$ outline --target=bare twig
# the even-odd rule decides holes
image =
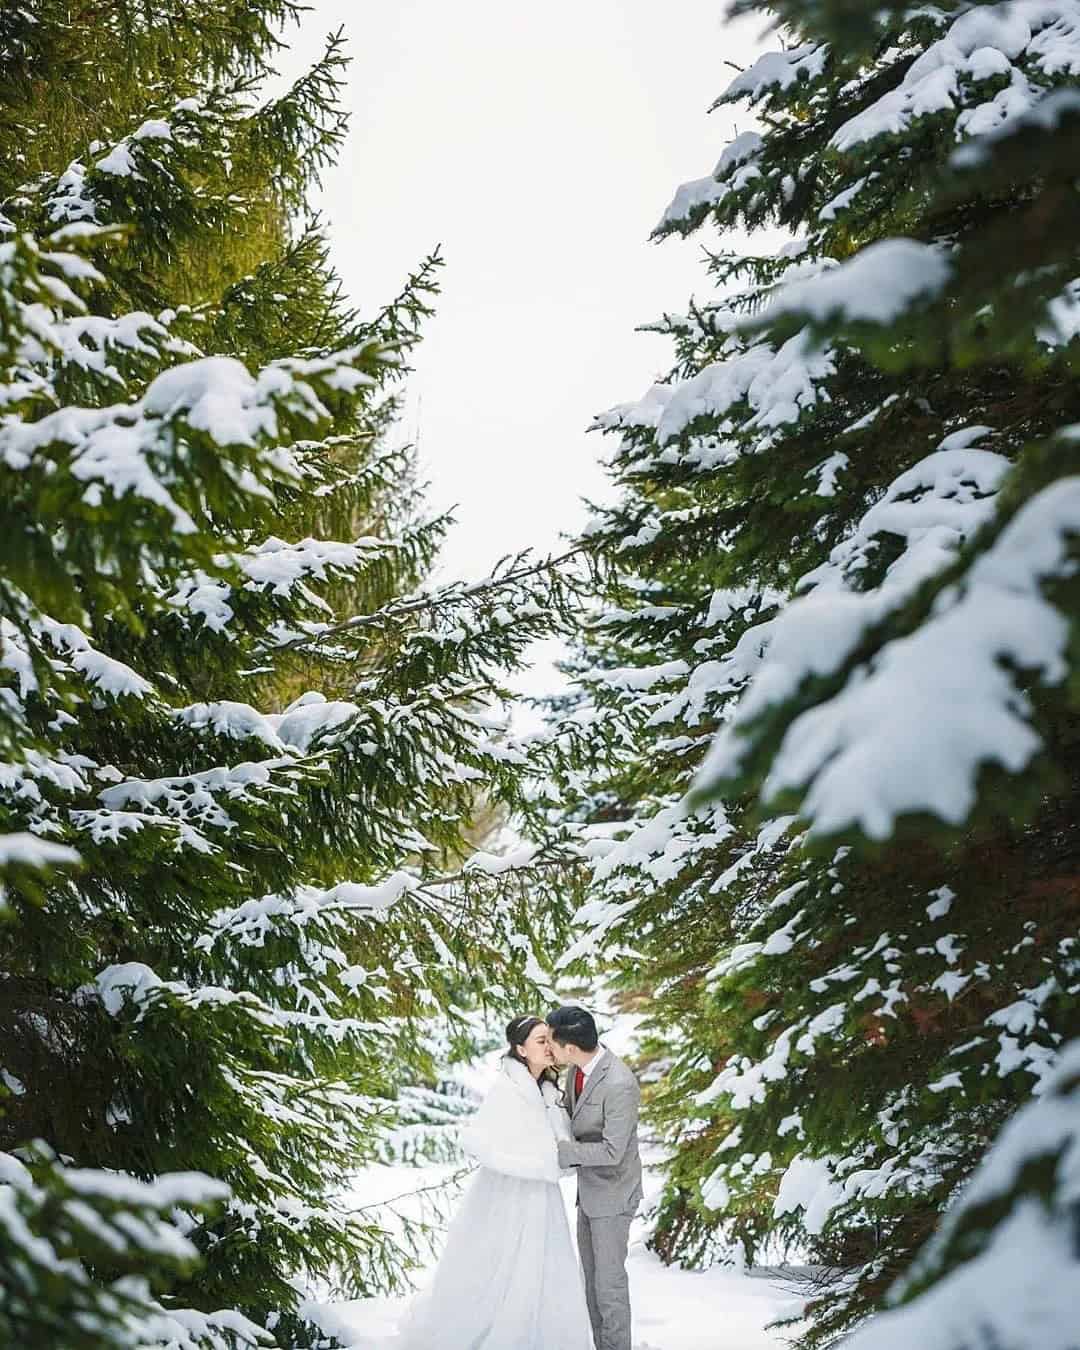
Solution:
[[[432,1183],[426,1186],[379,1201],[349,1212],[353,1215],[359,1215],[397,1203],[401,1201],[435,1191],[442,1191],[447,1189],[469,1175],[477,1169],[478,1164],[470,1164],[461,1168],[444,1181]]]

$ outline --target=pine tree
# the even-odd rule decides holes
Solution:
[[[712,174],[679,190],[656,233],[780,225],[794,237],[773,256],[709,255],[717,297],[654,325],[675,339],[677,362],[667,381],[598,421],[620,439],[611,464],[622,493],[584,538],[606,572],[550,753],[569,818],[599,858],[569,961],[601,951],[626,989],[650,992],[645,1057],[655,1062],[649,1112],[673,1153],[654,1243],[665,1256],[706,1260],[740,1244],[749,1256],[795,1246],[825,1271],[809,1302],[805,1345],[828,1344],[880,1305],[1012,1114],[1050,1084],[1065,1040],[1079,1033],[1076,900],[1075,513],[1076,196],[1072,173],[1080,10],[1074,3],[856,7],[842,0],[745,5],[785,21],[787,44],[737,76],[719,102],[748,101],[759,122],[727,147]],[[1018,1164],[995,1223],[1042,1195],[1055,1236],[1073,1201],[1065,1146],[1028,1171]],[[936,1344],[1038,1345],[969,1323]],[[941,1264],[942,1271],[976,1250],[962,1220]]]
[[[546,565],[507,559],[486,582],[426,589],[422,579],[447,522],[421,516],[410,450],[388,442],[397,385],[435,289],[432,258],[385,310],[364,322],[343,302],[317,225],[302,213],[313,173],[331,160],[345,126],[336,99],[342,41],[282,99],[258,102],[281,24],[297,7],[271,2],[157,9],[117,4],[102,18],[48,2],[3,16],[15,57],[2,68],[0,142],[10,152],[35,107],[34,175],[7,164],[0,227],[0,573],[3,880],[0,1147],[0,1335],[30,1345],[301,1346],[319,1338],[297,1311],[302,1276],[332,1279],[353,1294],[393,1287],[412,1258],[371,1214],[351,1215],[338,1198],[348,1175],[378,1152],[402,1085],[432,1074],[432,1018],[465,1031],[470,1009],[533,1003],[538,951],[559,941],[562,908],[539,910],[484,857],[458,868],[481,793],[507,811],[524,808],[520,754],[504,732],[502,678],[568,603]],[[124,67],[116,98],[84,107],[84,84]]]

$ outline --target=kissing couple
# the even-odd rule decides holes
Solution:
[[[492,1089],[462,1133],[462,1146],[480,1164],[449,1227],[445,1249],[429,1287],[415,1298],[399,1331],[398,1350],[631,1350],[631,1319],[626,1261],[630,1223],[642,1197],[642,1175],[637,1136],[640,1090],[632,1070],[600,1041],[593,1015],[580,1007],[559,1007],[545,1019],[527,1015],[514,1018],[507,1027],[507,1048]],[[574,1251],[558,1179],[577,1173],[577,1230],[580,1267]],[[567,1069],[565,1088],[560,1090],[557,1069]]]

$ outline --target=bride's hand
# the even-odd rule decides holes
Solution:
[[[573,1141],[569,1126],[569,1121],[565,1110],[562,1106],[555,1104],[549,1104],[546,1109],[549,1124],[557,1140]]]

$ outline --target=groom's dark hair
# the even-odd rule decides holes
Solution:
[[[587,1052],[594,1050],[598,1046],[599,1037],[596,1023],[592,1015],[584,1009],[576,1006],[562,1006],[551,1012],[546,1020],[552,1037],[561,1044],[571,1044]]]

